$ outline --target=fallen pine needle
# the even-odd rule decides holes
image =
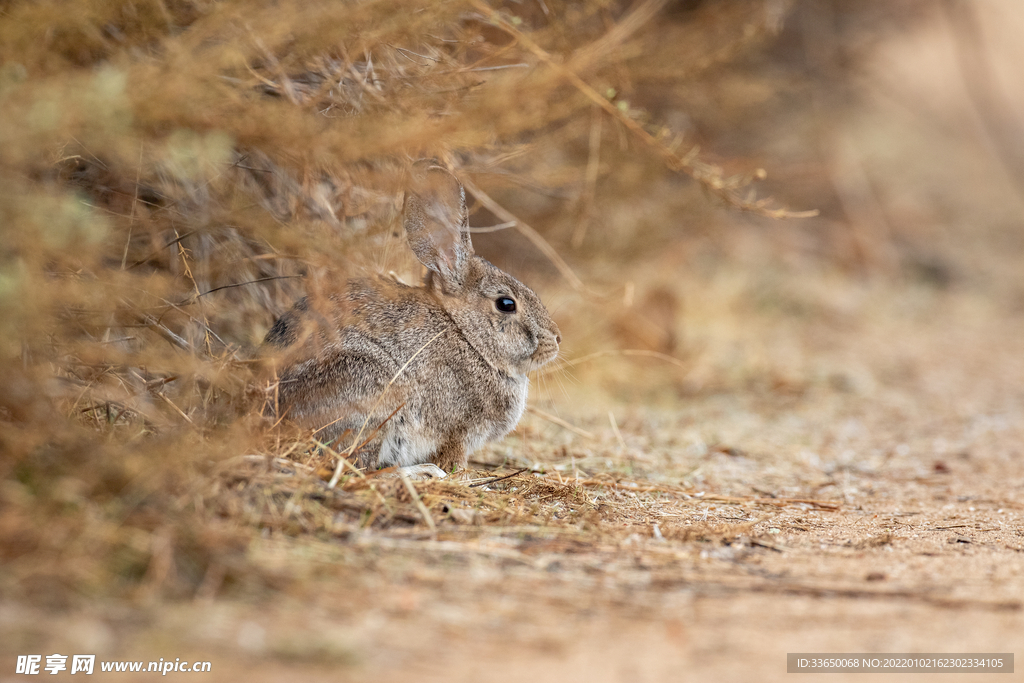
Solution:
[[[423,518],[426,524],[432,533],[436,533],[436,525],[429,511],[426,507],[408,476],[402,468],[398,468],[398,473],[405,487],[411,496],[413,501]]]

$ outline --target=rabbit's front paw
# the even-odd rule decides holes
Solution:
[[[421,464],[399,467],[392,472],[380,476],[385,477],[405,477],[412,480],[446,479],[447,475],[444,470],[432,463]]]

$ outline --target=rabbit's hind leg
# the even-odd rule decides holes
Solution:
[[[445,472],[450,473],[465,467],[467,460],[467,453],[464,440],[460,435],[446,439],[446,441],[433,456],[431,460],[435,465]]]

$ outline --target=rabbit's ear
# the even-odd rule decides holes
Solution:
[[[470,238],[464,190],[456,178],[446,170],[430,162],[420,161],[413,166],[405,204],[405,228],[408,242],[415,255],[425,266],[439,275],[446,289],[456,290],[462,288],[465,282],[473,249]]]

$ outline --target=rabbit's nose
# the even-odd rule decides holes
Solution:
[[[556,324],[552,320],[549,327],[549,332],[553,334],[555,338],[556,345],[561,344],[561,337],[560,330]]]

